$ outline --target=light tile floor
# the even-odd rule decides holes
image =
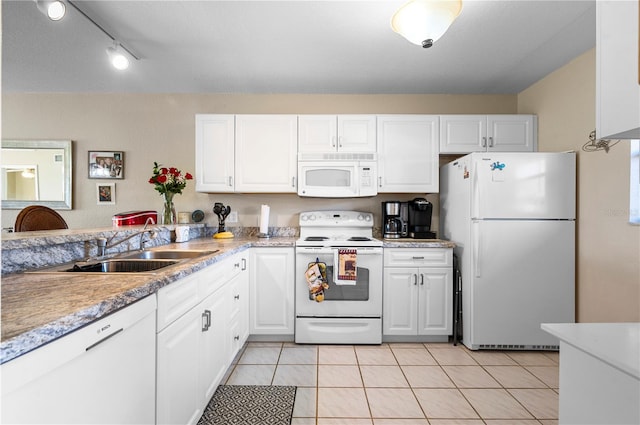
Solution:
[[[291,343],[273,343],[249,342],[229,370],[223,381],[226,385],[293,385],[298,386],[292,425],[448,425],[465,424],[511,425],[558,424],[558,352],[472,351],[463,346],[442,343],[408,344],[383,344],[379,346],[309,345],[298,345]]]

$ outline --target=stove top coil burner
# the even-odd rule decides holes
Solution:
[[[325,236],[310,236],[305,238],[305,241],[321,241],[328,240],[329,238]]]
[[[371,241],[372,239],[368,237],[360,236],[353,236],[349,238],[348,237],[347,241]]]

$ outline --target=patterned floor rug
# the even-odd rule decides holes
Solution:
[[[217,389],[197,425],[248,425],[253,424],[276,425],[290,425],[294,405],[296,390],[296,386],[249,386],[221,385]]]

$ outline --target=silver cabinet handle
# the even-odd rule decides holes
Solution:
[[[379,178],[379,187],[382,187],[382,176],[377,177]]]
[[[240,299],[240,295],[238,294],[237,293],[234,297],[235,300],[239,300]]]
[[[482,142],[481,146],[484,147],[486,147],[486,137],[482,137]]]
[[[233,176],[229,176],[228,179],[228,184],[231,188],[233,185]]]
[[[415,260],[424,260],[425,257],[423,256],[413,256],[412,259]]]
[[[420,285],[424,285],[424,274],[420,274]]]
[[[343,145],[343,141],[344,137],[343,136],[339,136],[338,139],[339,143],[339,147],[342,147]]]
[[[489,137],[489,147],[493,147],[494,145],[493,141],[493,137]]]
[[[413,274],[414,281],[413,284],[416,285],[417,285],[417,274]]]
[[[291,183],[292,187],[294,187],[295,189],[296,185],[295,183],[296,177],[292,177],[292,185]]]
[[[243,271],[247,269],[247,262],[245,258],[242,258],[241,261],[242,265],[241,270],[243,270]]]
[[[239,335],[235,335],[237,336],[234,336],[234,340],[238,341],[240,339]]]
[[[210,328],[211,324],[211,311],[209,310],[205,310],[202,315],[203,322],[202,329],[203,332],[207,331]]]
[[[332,147],[336,147],[336,136],[332,136]]]

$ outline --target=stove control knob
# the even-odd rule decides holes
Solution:
[[[360,222],[361,221],[365,219],[364,215],[360,214],[359,214],[357,218]]]
[[[366,215],[365,217],[365,221],[371,221],[371,215]]]
[[[312,222],[313,221],[316,219],[316,216],[314,215],[310,215],[309,218]]]

